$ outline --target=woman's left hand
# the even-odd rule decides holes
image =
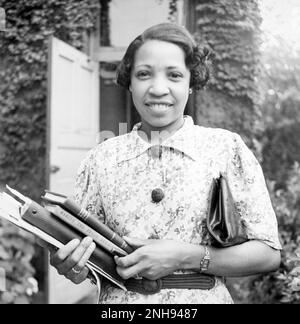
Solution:
[[[168,275],[179,269],[180,269],[186,247],[185,243],[169,240],[144,240],[124,237],[124,239],[136,250],[125,257],[114,257],[117,265],[117,271],[122,278],[125,279],[138,276],[146,278],[150,280],[155,280]]]

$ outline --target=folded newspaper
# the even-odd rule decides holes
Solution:
[[[50,244],[56,248],[60,248],[65,245],[54,237],[48,234],[44,231],[26,221],[23,216],[28,210],[31,205],[34,204],[38,206],[34,201],[8,186],[6,186],[9,192],[10,193],[0,192],[0,217],[6,220],[20,228],[26,231],[31,233]],[[104,277],[116,285],[121,289],[126,290],[124,283],[114,278],[107,272],[102,269],[94,263],[88,260],[87,266],[95,279],[98,289],[98,295],[100,292],[100,280],[98,274]]]

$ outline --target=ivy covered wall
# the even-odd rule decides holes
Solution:
[[[45,172],[46,160],[46,127],[48,39],[51,34],[81,50],[85,48],[86,34],[94,28],[99,12],[100,4],[98,0],[0,0],[0,6],[6,10],[6,31],[0,33],[0,162],[0,190],[6,183],[37,200],[38,200],[46,184]],[[0,303],[19,303],[29,301],[34,289],[32,278],[38,266],[32,267],[32,259],[35,253],[32,237],[18,231],[10,226],[4,225],[0,223],[0,267],[6,270],[7,280],[7,292],[0,295]],[[36,260],[37,264],[42,260]]]
[[[259,48],[261,19],[257,0],[242,1],[234,0],[196,0],[196,31],[199,42],[207,45],[212,49],[215,55],[213,62],[213,78],[208,88],[198,94],[196,100],[196,118],[198,124],[222,127],[238,132],[251,144],[251,140],[255,134],[259,134],[260,127],[259,116],[260,95],[257,83],[260,71],[260,55]]]
[[[92,29],[99,12],[99,0],[22,0],[18,1],[0,0],[0,6],[6,10],[7,22],[6,21],[7,31],[1,33],[0,59],[2,68],[0,72],[1,81],[0,86],[0,136],[1,140],[0,153],[0,184],[8,183],[35,198],[38,197],[45,184],[45,140],[46,124],[47,68],[48,40],[50,35],[54,35],[79,49],[84,49],[84,32]]]

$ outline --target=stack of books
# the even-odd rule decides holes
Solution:
[[[96,247],[88,263],[89,268],[93,274],[98,274],[104,277],[120,288],[126,290],[123,280],[116,271],[116,265],[114,261],[114,256],[125,256],[133,251],[132,249],[123,238],[89,212],[83,209],[70,198],[60,194],[45,190],[45,194],[41,197],[43,202],[43,206],[39,204],[15,190],[7,186],[8,193],[4,192],[0,193],[0,216],[17,226],[37,236],[48,243],[59,249],[73,239],[82,239],[87,236],[91,237],[95,243]]]

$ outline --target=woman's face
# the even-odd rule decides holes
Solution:
[[[191,74],[185,63],[185,53],[180,47],[172,43],[154,40],[150,40],[143,44],[136,53],[131,76],[131,84],[130,88],[135,106],[142,119],[143,128],[147,133],[156,130],[173,132],[182,126],[183,120],[183,115],[189,96],[189,89]]]

